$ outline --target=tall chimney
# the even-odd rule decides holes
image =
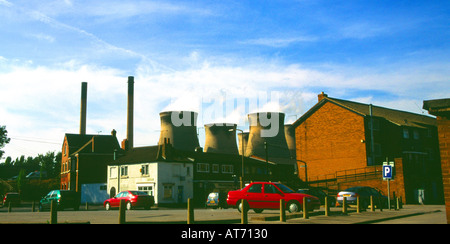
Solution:
[[[82,82],[81,89],[81,100],[80,119],[80,135],[85,135],[86,133],[86,126],[87,108],[87,82]]]
[[[128,148],[129,150],[133,149],[133,134],[134,128],[133,124],[134,104],[134,77],[129,75],[128,80],[128,98],[127,119],[127,134]]]

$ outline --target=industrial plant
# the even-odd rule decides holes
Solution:
[[[277,112],[252,113],[247,115],[250,126],[248,133],[238,129],[236,124],[224,122],[204,124],[205,140],[203,149],[199,144],[197,121],[198,113],[193,111],[160,111],[160,137],[157,144],[143,147],[135,147],[133,141],[134,77],[129,76],[128,83],[127,136],[120,144],[114,129],[110,135],[86,135],[87,83],[82,82],[80,121],[80,134],[66,134],[63,145],[63,154],[61,180],[61,188],[80,192],[83,201],[98,204],[106,197],[113,196],[121,190],[138,190],[145,191],[155,197],[155,203],[159,205],[170,204],[185,204],[188,198],[195,199],[197,205],[204,204],[204,200],[211,191],[226,192],[237,189],[249,182],[258,180],[289,181],[295,184],[300,184],[296,174],[295,145],[291,143],[294,139],[292,132],[285,134],[290,125],[284,125],[285,114]],[[274,136],[264,137],[260,135],[265,131],[275,131]],[[276,119],[277,123],[269,124],[264,119]]]
[[[207,195],[212,192],[224,193],[240,188],[252,181],[280,181],[294,188],[316,187],[332,193],[344,187],[367,185],[383,189],[386,184],[381,175],[382,162],[387,160],[395,162],[395,177],[390,188],[407,203],[443,203],[443,193],[436,119],[432,117],[329,97],[323,92],[318,95],[318,103],[291,125],[285,123],[285,113],[269,111],[247,114],[248,130],[237,129],[237,124],[224,121],[197,126],[198,113],[194,111],[160,111],[160,135],[157,144],[140,147],[134,146],[134,77],[129,76],[128,83],[127,136],[119,143],[116,131],[112,130],[110,135],[86,135],[87,82],[81,84],[80,134],[65,134],[62,151],[61,188],[80,192],[82,202],[97,204],[123,190],[137,190],[144,191],[153,196],[157,205],[184,205],[190,197],[196,206],[204,206]],[[205,129],[205,140],[201,148],[198,135],[199,128]]]

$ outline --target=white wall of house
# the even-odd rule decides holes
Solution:
[[[147,191],[149,194],[155,196],[155,204],[168,203],[186,203],[188,198],[193,198],[193,168],[192,163],[158,162],[152,162],[150,163],[144,163],[121,165],[122,171],[120,179],[120,187],[119,191],[130,190],[138,190]],[[117,189],[118,185],[117,179],[118,171],[117,165],[110,165],[108,168],[108,179],[107,187],[108,189],[108,194],[113,186],[116,190],[116,193],[118,193]]]

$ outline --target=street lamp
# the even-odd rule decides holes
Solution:
[[[240,131],[242,136],[241,142],[242,152],[242,165],[240,181],[240,189],[242,189],[244,185],[244,157],[245,153],[244,142],[243,134],[244,134],[243,130],[235,128],[231,129],[229,129],[229,132],[238,131]]]

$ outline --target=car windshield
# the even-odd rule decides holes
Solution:
[[[282,184],[276,184],[277,187],[284,193],[294,193],[294,191],[288,187]]]

